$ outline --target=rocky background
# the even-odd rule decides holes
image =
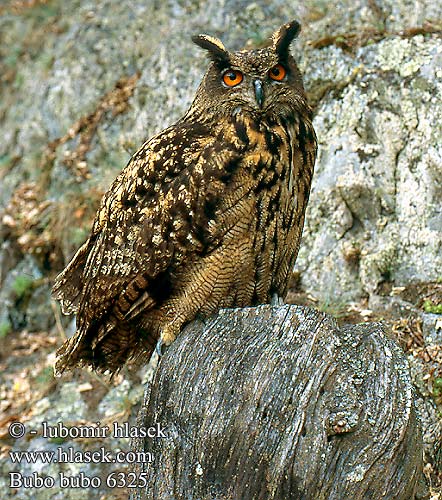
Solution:
[[[0,3],[0,465],[2,490],[17,498],[126,498],[125,493],[103,487],[92,493],[82,489],[58,490],[8,489],[8,472],[16,470],[55,476],[61,469],[73,476],[82,471],[103,477],[117,467],[51,464],[10,464],[9,450],[58,448],[60,441],[29,436],[15,441],[8,436],[8,423],[18,419],[32,429],[44,421],[79,425],[94,422],[133,421],[146,373],[127,370],[111,381],[85,371],[53,379],[54,350],[74,328],[73,318],[63,318],[50,297],[51,282],[86,236],[103,192],[142,142],[177,119],[189,105],[207,64],[205,56],[189,39],[192,34],[205,32],[221,37],[227,47],[261,46],[277,26],[296,17],[303,25],[302,35],[293,45],[315,113],[314,125],[319,139],[319,154],[303,240],[288,300],[328,311],[344,322],[384,320],[407,352],[417,389],[426,445],[425,481],[422,496],[439,499],[441,476],[442,346],[442,4],[435,0],[342,0],[332,3],[322,0],[284,1],[182,0],[89,0],[19,0]],[[97,448],[97,440],[65,440],[63,446]],[[128,440],[106,440],[103,446],[128,450]]]

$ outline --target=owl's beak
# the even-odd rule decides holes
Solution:
[[[255,92],[255,96],[257,104],[261,109],[264,99],[263,88],[261,80],[257,79],[253,82]]]

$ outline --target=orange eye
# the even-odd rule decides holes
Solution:
[[[228,86],[231,87],[235,86],[241,83],[243,79],[243,75],[240,71],[236,70],[229,69],[224,73],[222,78],[224,83]]]
[[[269,70],[269,77],[275,81],[279,81],[283,80],[286,75],[286,69],[280,64],[278,64]]]

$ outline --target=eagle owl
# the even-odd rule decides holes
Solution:
[[[77,333],[57,351],[56,372],[87,364],[99,371],[117,372],[128,359],[150,357],[157,343],[170,345],[185,324],[198,316],[207,316],[224,307],[243,307],[272,302],[273,297],[285,298],[290,274],[297,256],[316,155],[316,138],[300,72],[288,48],[300,29],[299,22],[293,21],[282,26],[275,32],[266,48],[231,52],[216,38],[206,35],[195,36],[192,41],[208,52],[210,63],[190,108],[180,120],[143,144],[115,180],[103,198],[89,237],[57,279],[53,291],[54,298],[60,300],[63,313],[77,313]]]

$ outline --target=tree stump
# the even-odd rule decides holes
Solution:
[[[147,486],[132,493],[135,500],[187,500],[352,499],[412,499],[422,467],[422,441],[413,401],[413,391],[406,360],[399,346],[385,334],[380,323],[339,326],[330,315],[308,308],[289,305],[277,307],[264,305],[254,308],[226,309],[204,322],[196,321],[187,326],[161,359],[152,383],[147,389],[138,424],[147,428],[158,425],[167,436],[133,440],[133,450],[150,452],[154,458],[153,464],[140,464],[136,472],[146,472]]]

